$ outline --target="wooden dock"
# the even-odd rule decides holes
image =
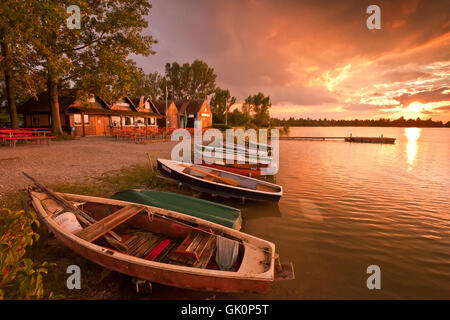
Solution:
[[[396,139],[397,138],[381,137],[355,137],[351,136],[347,137],[294,137],[290,137],[282,136],[278,139],[281,140],[287,140],[310,141],[319,141],[336,140],[340,140],[348,142],[369,143],[394,144]]]

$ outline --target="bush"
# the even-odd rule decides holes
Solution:
[[[48,272],[47,268],[56,265],[47,262],[39,263],[25,257],[28,247],[32,246],[34,242],[39,239],[39,234],[34,231],[34,227],[39,227],[39,222],[36,217],[34,212],[25,213],[23,210],[14,212],[8,209],[2,209],[0,212],[0,299],[38,299],[43,298],[44,294],[43,277]],[[50,293],[49,298],[53,298],[53,293]]]

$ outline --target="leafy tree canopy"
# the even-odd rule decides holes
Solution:
[[[231,106],[236,103],[236,98],[231,96],[230,92],[227,88],[226,90],[217,87],[214,92],[214,94],[210,100],[211,110],[213,114],[213,122],[222,123],[228,122],[228,118],[227,114]]]
[[[270,119],[269,110],[272,105],[270,101],[270,97],[263,94],[263,93],[259,92],[258,94],[248,96],[244,103],[242,107],[244,113],[253,114],[255,124],[261,126],[266,126],[270,124]]]
[[[186,63],[182,65],[176,62],[166,64],[165,69],[165,76],[160,84],[160,88],[164,93],[167,85],[167,91],[168,99],[182,100],[183,99],[203,99],[214,92],[216,85],[215,81],[217,77],[213,68],[209,67],[206,63],[200,60],[195,60],[192,64]]]

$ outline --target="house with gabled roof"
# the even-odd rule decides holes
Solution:
[[[152,103],[142,98],[142,105],[135,99],[130,98],[126,96],[111,104],[106,102],[100,97],[93,95],[86,99],[80,98],[75,90],[65,90],[60,92],[58,97],[60,109],[60,118],[63,131],[76,136],[97,135],[103,135],[109,133],[112,128],[117,127],[152,127],[157,128],[157,119],[163,117],[157,110]],[[24,115],[25,127],[51,127],[51,109],[47,92],[43,92],[36,97],[31,98],[22,105],[18,107],[18,112]]]
[[[167,128],[194,128],[195,121],[198,120],[202,122],[202,128],[207,128],[212,126],[212,114],[210,106],[206,99],[197,99],[193,100],[167,100],[167,115],[166,112],[166,100],[155,102],[154,104],[160,113],[167,116],[161,120],[167,120]]]

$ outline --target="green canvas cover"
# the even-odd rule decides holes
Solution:
[[[126,190],[115,193],[111,198],[119,200],[142,204],[153,206],[186,214],[193,216],[232,228],[240,230],[242,221],[240,209],[235,208],[217,203],[184,195],[170,192],[151,190]]]

